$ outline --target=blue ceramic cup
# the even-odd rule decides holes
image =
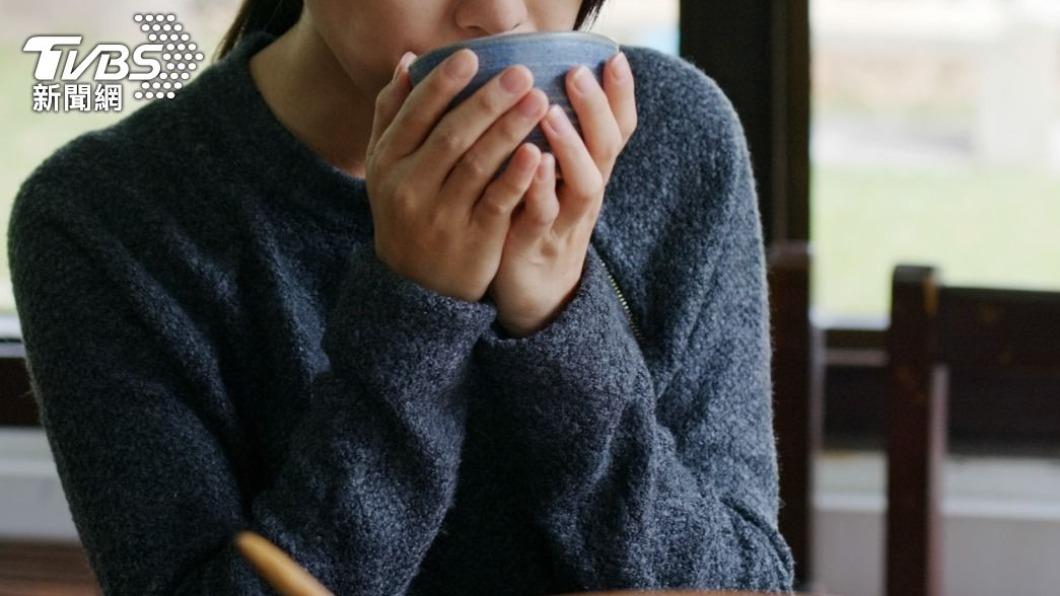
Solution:
[[[417,84],[450,55],[463,48],[470,48],[478,57],[478,71],[467,85],[449,104],[447,111],[452,109],[509,66],[520,63],[525,66],[534,74],[534,87],[541,89],[552,103],[562,107],[580,135],[580,123],[567,95],[565,82],[568,71],[579,65],[586,65],[602,85],[604,68],[607,61],[619,52],[619,44],[606,36],[594,33],[575,31],[553,32],[536,32],[496,35],[472,39],[434,49],[413,61],[408,68],[413,85]],[[538,125],[523,141],[537,145],[543,153],[552,151],[547,139]]]

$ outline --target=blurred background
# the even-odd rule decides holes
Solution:
[[[804,240],[807,326],[805,398],[810,406],[809,473],[799,478],[809,498],[801,565],[812,572],[804,581],[839,594],[885,594],[887,461],[888,340],[895,266],[914,262],[939,268],[946,284],[1035,292],[1060,290],[1060,0],[802,0],[789,3],[758,0],[723,9],[674,0],[610,0],[590,30],[688,59],[716,78],[735,103],[751,140],[770,245]],[[939,470],[942,553],[934,562],[949,594],[1056,594],[1060,567],[1048,563],[1060,549],[1059,384],[1043,381],[952,380],[949,401],[949,450]],[[43,34],[82,34],[86,48],[104,40],[138,44],[144,39],[131,17],[137,11],[175,12],[207,56],[205,68],[240,2],[229,0],[113,1],[98,5],[0,0],[0,124],[4,138],[0,163],[0,231],[6,231],[11,199],[33,168],[65,142],[86,131],[108,126],[140,107],[127,84],[121,113],[36,113],[30,109],[35,55],[20,52],[27,36]],[[25,544],[77,541],[48,451],[25,391],[19,337],[5,251],[0,251],[0,331],[6,338],[0,366],[0,542],[0,577],[32,559]],[[779,214],[806,219],[802,234],[782,226]],[[786,409],[778,406],[779,430]]]

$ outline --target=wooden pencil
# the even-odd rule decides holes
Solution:
[[[281,549],[259,534],[251,531],[240,531],[234,541],[240,552],[251,564],[262,578],[281,594],[295,596],[334,596],[331,592]]]

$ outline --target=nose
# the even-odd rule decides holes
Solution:
[[[456,10],[455,17],[457,25],[463,30],[475,36],[484,36],[508,33],[513,33],[527,22],[527,10],[524,0],[462,0]]]

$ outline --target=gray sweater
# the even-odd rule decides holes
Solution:
[[[321,160],[276,120],[248,74],[248,58],[274,38],[256,31],[169,100],[149,104],[110,127],[80,135],[47,158],[22,184],[11,214],[7,247],[32,386],[77,530],[106,594],[272,594],[231,543],[239,529],[252,529],[274,542],[337,594],[542,594],[608,588],[685,587],[791,590],[793,560],[777,529],[778,475],[772,422],[769,326],[761,228],[745,139],[733,108],[712,80],[687,61],[647,48],[625,46],[636,78],[639,127],[615,165],[575,297],[549,326],[526,338],[505,336],[490,300],[471,302],[435,293],[394,272],[375,257],[366,184]]]

